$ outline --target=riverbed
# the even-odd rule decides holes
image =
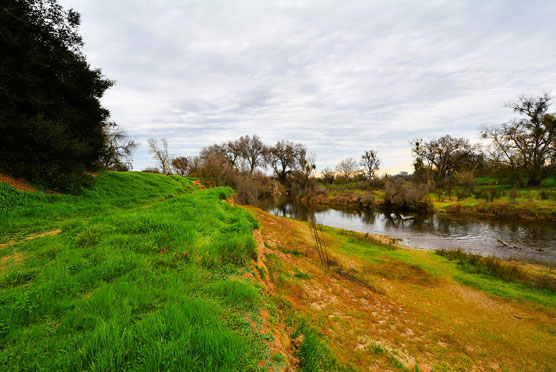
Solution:
[[[437,250],[442,249],[454,250],[459,249],[473,254],[556,265],[556,223],[548,221],[534,221],[440,214],[429,215],[413,214],[404,214],[381,211],[361,211],[357,212],[326,207],[310,207],[292,200],[286,199],[266,206],[266,210],[274,215],[306,221],[310,218],[316,218],[317,223],[343,229],[366,233],[385,235],[400,239],[402,244],[412,247]]]

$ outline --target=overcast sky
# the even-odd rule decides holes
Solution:
[[[112,116],[141,146],[134,155],[134,170],[154,165],[145,143],[149,137],[168,138],[172,155],[195,155],[204,146],[249,134],[258,134],[268,145],[284,138],[302,143],[317,155],[318,168],[332,166],[345,157],[359,157],[365,149],[376,149],[386,172],[410,170],[412,161],[409,140],[417,138],[430,139],[446,134],[478,140],[480,124],[504,122],[514,115],[503,105],[521,94],[556,93],[556,1],[250,1],[168,1],[60,0],[64,6],[76,9],[82,16],[81,31],[88,61],[117,83],[102,99]]]

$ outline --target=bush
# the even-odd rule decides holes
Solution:
[[[512,201],[515,201],[519,196],[519,192],[514,188],[510,190],[509,195],[509,196]]]
[[[487,192],[487,202],[493,202],[496,198],[498,195],[498,190],[494,187],[490,187]]]
[[[457,188],[456,191],[456,196],[458,201],[459,201],[463,200],[469,196],[469,192],[468,189],[464,188]]]
[[[385,205],[392,207],[410,211],[429,212],[433,210],[432,202],[428,196],[429,188],[426,184],[418,184],[405,181],[401,179],[396,179],[394,180],[388,180],[385,185]]]

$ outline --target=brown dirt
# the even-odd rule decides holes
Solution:
[[[20,253],[16,253],[0,258],[0,270],[3,270],[22,261],[24,257]]]
[[[8,184],[12,187],[18,190],[23,191],[37,191],[30,183],[26,181],[21,179],[17,179],[7,175],[1,174],[0,175],[0,182],[3,182]]]
[[[59,234],[61,231],[61,229],[56,229],[38,234],[34,234],[26,237],[18,241],[12,241],[5,243],[0,244],[0,249],[5,248],[12,245],[20,242],[29,240],[43,237],[48,236],[53,236]]]
[[[284,324],[275,322],[274,324],[270,322],[270,314],[264,307],[261,312],[261,316],[263,324],[259,332],[263,334],[272,334],[272,340],[265,341],[269,347],[271,356],[278,353],[284,356],[285,360],[288,362],[286,366],[282,371],[285,372],[296,371],[295,367],[299,362],[294,356],[292,345],[289,335],[290,332]],[[267,295],[272,296],[275,292],[272,283],[266,274],[264,278],[261,276],[260,272],[268,273],[268,269],[265,263],[267,249],[264,244],[260,230],[255,230],[253,235],[257,246],[258,255],[257,259],[252,261],[253,273],[249,273],[243,276],[248,276],[256,282],[262,285]],[[261,366],[266,362],[262,361]]]

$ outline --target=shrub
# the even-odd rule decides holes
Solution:
[[[418,184],[405,181],[401,179],[397,179],[393,180],[388,180],[385,185],[385,205],[392,207],[410,211],[416,211],[429,212],[433,210],[432,202],[428,196],[429,188],[426,184]]]
[[[458,201],[459,201],[463,200],[469,196],[469,192],[468,189],[464,188],[457,188],[456,191],[456,196]]]
[[[498,195],[498,190],[494,187],[490,187],[487,192],[487,202],[493,202]]]
[[[515,201],[519,196],[519,195],[518,191],[514,188],[510,190],[509,195],[510,199],[513,201]]]

